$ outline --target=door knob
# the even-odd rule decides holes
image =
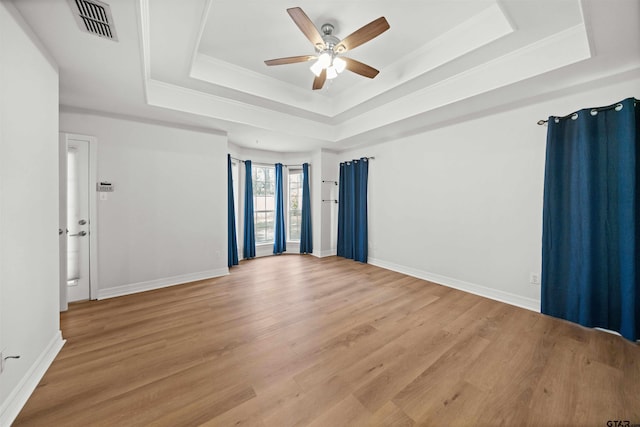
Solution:
[[[83,219],[79,220],[78,224],[80,225],[84,225],[87,224],[87,221]]]
[[[63,230],[59,228],[59,235],[62,235],[63,234]]]
[[[80,236],[86,236],[87,234],[87,232],[85,231],[81,231],[77,234]]]

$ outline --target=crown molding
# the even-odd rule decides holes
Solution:
[[[368,83],[366,88],[355,87],[345,92],[336,100],[335,115],[341,114],[399,86],[430,72],[454,60],[513,33],[515,30],[508,18],[498,4],[493,5],[434,39],[424,45],[419,49],[409,54],[395,63],[385,68],[376,79]],[[470,39],[469,34],[473,34],[477,36]]]
[[[582,23],[495,59],[464,71],[411,94],[360,115],[344,123],[339,127],[338,140],[342,140],[383,127],[416,115],[455,103],[459,101],[509,85],[591,58],[591,54],[585,25]]]
[[[300,137],[321,139],[330,141],[335,139],[335,128],[330,125],[307,119],[297,117],[265,108],[179,86],[156,80],[148,80],[147,85],[149,105],[171,109],[240,124],[248,125],[262,129]]]
[[[463,22],[387,67],[373,80],[355,86],[335,96],[333,100],[327,97],[320,91],[311,91],[215,58],[201,53],[195,53],[189,77],[277,102],[335,119],[343,113],[426,73],[514,32],[514,28],[498,3],[494,0],[493,4],[473,17]],[[199,29],[199,44],[203,29]],[[477,34],[473,39],[469,39],[469,34]]]
[[[249,94],[329,117],[333,115],[332,101],[320,91],[311,91],[247,69],[209,56],[198,52],[190,71],[189,77]]]
[[[353,118],[338,124],[330,125],[230,99],[151,79],[147,81],[148,102],[152,105],[191,113],[296,136],[321,139],[335,143],[444,106],[502,87],[590,58],[591,54],[585,24],[575,26],[528,45],[490,61],[466,70],[408,95],[371,109]]]

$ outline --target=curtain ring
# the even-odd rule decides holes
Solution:
[[[555,123],[559,123],[560,121],[561,120],[557,117],[554,118]]]
[[[578,113],[573,113],[571,117],[572,120],[577,120],[578,116]]]
[[[615,111],[621,111],[623,109],[623,105],[620,103],[618,103],[615,108]]]
[[[590,112],[590,113],[592,116],[596,116],[598,114],[598,110],[596,109],[592,109]]]

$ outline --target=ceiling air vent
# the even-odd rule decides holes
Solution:
[[[75,19],[81,30],[111,40],[118,41],[109,5],[97,0],[69,0]]]

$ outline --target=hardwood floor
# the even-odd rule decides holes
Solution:
[[[75,304],[60,319],[67,342],[17,419],[15,426],[127,426],[131,425],[208,426],[254,425],[258,426],[459,425],[606,426],[609,419],[640,423],[640,347],[619,337],[378,268],[334,257],[324,258],[290,255],[252,260],[234,268],[229,276],[113,299]]]

